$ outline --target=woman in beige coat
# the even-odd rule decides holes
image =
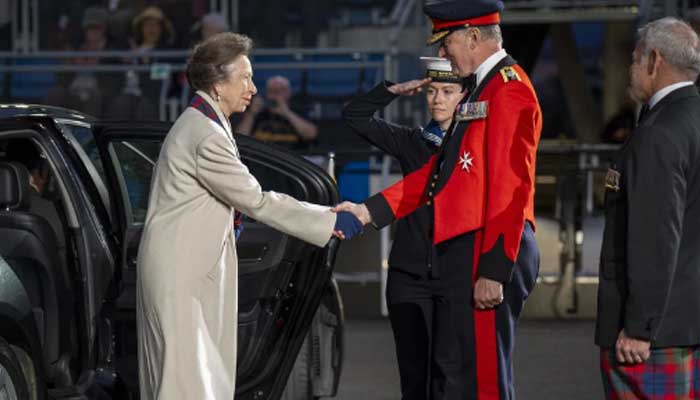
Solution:
[[[237,257],[232,223],[234,208],[269,226],[320,247],[324,246],[332,235],[349,237],[359,230],[359,222],[348,214],[335,214],[327,208],[298,201],[284,194],[262,191],[257,181],[240,160],[229,122],[230,113],[244,111],[257,91],[252,81],[252,68],[247,56],[252,41],[243,35],[223,32],[208,39],[196,47],[188,65],[187,75],[191,85],[198,90],[191,104],[176,121],[164,142],[154,172],[148,211],[140,246],[138,264],[137,318],[139,341],[139,369],[141,400],[214,399],[231,400],[234,396],[236,370],[237,304]]]

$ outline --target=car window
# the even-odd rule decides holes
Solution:
[[[126,140],[115,140],[110,143],[110,152],[115,159],[115,167],[119,174],[118,178],[122,189],[130,225],[142,224],[145,220],[149,198],[151,181],[154,167],[157,161],[162,141],[151,139],[130,139]],[[247,159],[244,154],[243,158],[250,171],[259,181],[263,190],[270,190],[287,194],[300,200],[305,200],[307,196],[304,186],[291,170],[282,168],[278,163],[267,163],[262,161]]]
[[[255,176],[264,191],[273,191],[287,194],[299,200],[307,200],[307,195],[304,186],[294,174],[292,170],[284,169],[256,160],[252,160],[244,156],[243,160],[252,175]]]
[[[85,124],[63,123],[59,123],[60,128],[70,131],[92,163],[92,165],[101,177],[104,182],[106,178],[102,162],[92,129],[89,125]]]
[[[110,151],[114,156],[121,187],[125,195],[125,203],[130,224],[139,224],[144,222],[146,216],[151,179],[162,141],[149,139],[139,140],[130,139],[113,141],[110,145]]]
[[[94,136],[91,125],[87,123],[70,120],[66,120],[56,119],[57,125],[69,142],[88,174],[89,178],[85,183],[94,185],[99,196],[99,200],[104,207],[105,213],[111,222],[113,219],[111,204],[108,190],[105,183],[107,182],[103,165]],[[81,173],[81,180],[83,176]]]

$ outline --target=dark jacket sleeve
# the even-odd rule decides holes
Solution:
[[[626,151],[623,181],[626,190],[628,209],[627,244],[627,274],[629,293],[625,306],[625,332],[632,337],[653,341],[667,307],[671,283],[676,269],[683,225],[683,215],[686,204],[686,192],[687,150],[681,135],[656,127],[646,127],[635,131]]]
[[[388,87],[393,83],[384,80],[367,93],[354,98],[344,107],[342,116],[346,124],[356,133],[384,152],[395,157],[400,155],[405,146],[413,146],[412,142],[417,135],[421,135],[422,128],[411,128],[391,123],[375,116],[376,112],[386,107],[398,96],[388,91]]]

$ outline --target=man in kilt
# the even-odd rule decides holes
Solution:
[[[601,372],[607,399],[700,399],[700,96],[694,84],[700,70],[700,43],[697,35],[687,23],[667,16],[641,28],[630,68],[630,95],[644,106],[639,124],[625,144],[606,176],[606,220],[601,255],[596,344],[601,347]]]

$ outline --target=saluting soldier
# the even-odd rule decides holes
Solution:
[[[536,94],[526,73],[503,49],[499,23],[503,2],[491,0],[468,1],[427,1],[423,11],[432,19],[433,31],[429,44],[439,44],[439,55],[451,61],[453,71],[475,86],[459,107],[440,151],[423,166],[399,182],[361,204],[344,203],[336,209],[353,211],[362,221],[381,227],[410,214],[423,205],[431,207],[432,228],[429,234],[435,247],[432,260],[434,270],[439,270],[440,279],[431,282],[436,288],[436,306],[434,311],[432,349],[435,361],[431,368],[431,399],[513,399],[515,395],[512,363],[516,324],[525,301],[535,283],[539,265],[539,255],[534,237],[534,199],[536,151],[541,131],[542,116]]]
[[[435,57],[422,57],[426,67],[426,78],[396,84],[386,81],[380,83],[368,93],[356,97],[346,105],[343,111],[344,120],[356,133],[398,161],[404,176],[420,168],[439,149],[445,134],[452,122],[455,108],[464,96],[461,78],[453,74],[449,60]],[[386,295],[389,313],[395,340],[403,400],[425,400],[428,395],[433,311],[436,306],[436,286],[431,283],[440,277],[432,267],[433,244],[427,233],[432,226],[430,208],[422,205],[413,213],[397,223],[392,249],[389,259],[389,269]],[[399,96],[417,94],[425,84],[426,105],[432,119],[423,127],[411,127],[394,124],[375,116],[376,112],[384,108]]]

